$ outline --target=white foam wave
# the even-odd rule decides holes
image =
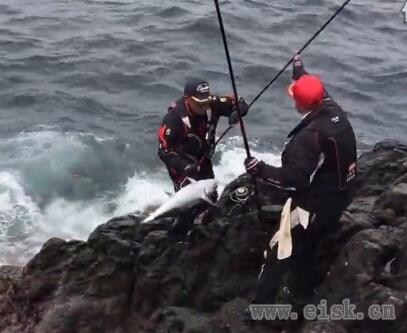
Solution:
[[[18,181],[16,176],[8,172],[0,172],[0,235],[5,237],[13,234],[13,229],[18,228],[19,234],[25,234],[31,231],[39,217],[40,213],[39,209],[30,197],[26,194],[24,189]]]
[[[65,239],[78,239],[85,240],[96,227],[113,217],[130,213],[143,211],[151,206],[161,205],[173,192],[173,187],[163,164],[158,171],[137,171],[128,180],[120,193],[114,197],[99,197],[93,200],[71,201],[58,197],[40,209],[34,201],[25,191],[22,183],[17,174],[6,172],[0,172],[0,263],[11,264],[25,264],[40,248],[45,241],[53,236]],[[238,138],[229,138],[225,144],[220,145],[218,149],[221,153],[221,158],[214,166],[215,176],[220,182],[220,192],[231,181],[244,172],[243,162],[246,154]],[[256,151],[255,144],[251,154],[273,165],[279,165],[279,156],[275,154]],[[46,137],[53,134],[45,132]]]
[[[169,197],[169,193],[173,192],[173,186],[163,168],[162,171],[153,174],[145,172],[136,172],[133,177],[129,179],[124,189],[124,192],[118,197],[117,202],[118,205],[115,211],[115,215],[121,215],[133,212],[139,212],[143,211],[150,206],[156,206],[162,204]]]
[[[222,152],[221,158],[219,163],[214,165],[215,178],[219,180],[222,189],[225,186],[238,176],[245,172],[244,163],[246,156],[246,152],[242,145],[240,137],[230,137],[225,144],[220,145],[218,149]],[[279,154],[260,152],[256,150],[256,144],[251,150],[251,155],[269,164],[276,166],[281,166],[280,156]]]
[[[20,264],[30,257],[24,254],[28,251],[25,241],[31,235],[36,234],[36,229],[41,219],[41,215],[40,210],[34,202],[26,193],[22,185],[20,184],[17,176],[11,173],[2,171],[0,174],[0,263],[9,264]]]

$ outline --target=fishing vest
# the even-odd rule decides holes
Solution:
[[[210,153],[214,146],[216,136],[216,128],[218,120],[218,117],[214,116],[213,112],[211,108],[208,109],[206,116],[190,116],[187,110],[188,109],[183,98],[172,104],[168,109],[168,112],[175,112],[181,119],[183,126],[183,138],[180,142],[180,146],[177,150],[189,156],[193,156],[199,158],[208,153]]]

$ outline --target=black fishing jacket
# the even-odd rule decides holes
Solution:
[[[233,111],[234,99],[226,96],[219,97],[213,95],[210,107],[205,116],[200,116],[193,114],[189,111],[184,99],[182,98],[172,104],[169,108],[160,127],[158,135],[159,139],[158,155],[165,163],[168,169],[175,173],[181,173],[187,165],[198,162],[206,154],[210,154],[215,142],[215,137],[216,127],[220,116],[229,116]]]
[[[288,140],[281,158],[282,167],[275,167],[264,164],[260,165],[257,175],[269,183],[280,188],[292,191],[293,203],[311,212],[315,212],[322,208],[324,199],[345,196],[351,197],[353,183],[357,173],[357,159],[355,135],[351,125],[341,107],[327,95],[322,105],[305,116],[302,120],[288,135]]]

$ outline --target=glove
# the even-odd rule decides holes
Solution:
[[[293,59],[293,66],[292,79],[296,81],[297,80],[306,73],[303,63],[298,54]]]
[[[211,157],[212,159],[214,152],[215,154],[215,146],[213,143],[213,146],[212,144],[208,150],[207,155],[207,159],[210,160],[211,160]]]
[[[265,163],[261,161],[254,157],[247,157],[244,162],[245,168],[247,172],[253,175],[256,175],[258,172],[261,166],[263,166]]]
[[[245,101],[243,97],[240,97],[239,102],[239,107],[242,118],[243,117],[247,115],[249,108],[248,104]],[[237,123],[239,121],[239,117],[237,109],[235,105],[233,106],[233,110],[229,117],[229,125],[233,125]]]
[[[184,170],[184,175],[187,177],[191,177],[197,175],[199,171],[200,167],[197,163],[193,163],[195,164],[190,164],[185,167]]]

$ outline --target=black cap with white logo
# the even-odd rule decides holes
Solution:
[[[209,83],[206,81],[198,79],[193,79],[188,81],[187,81],[184,88],[184,96],[188,97],[192,97],[193,100],[199,103],[205,103],[209,101],[210,100],[210,96]]]

